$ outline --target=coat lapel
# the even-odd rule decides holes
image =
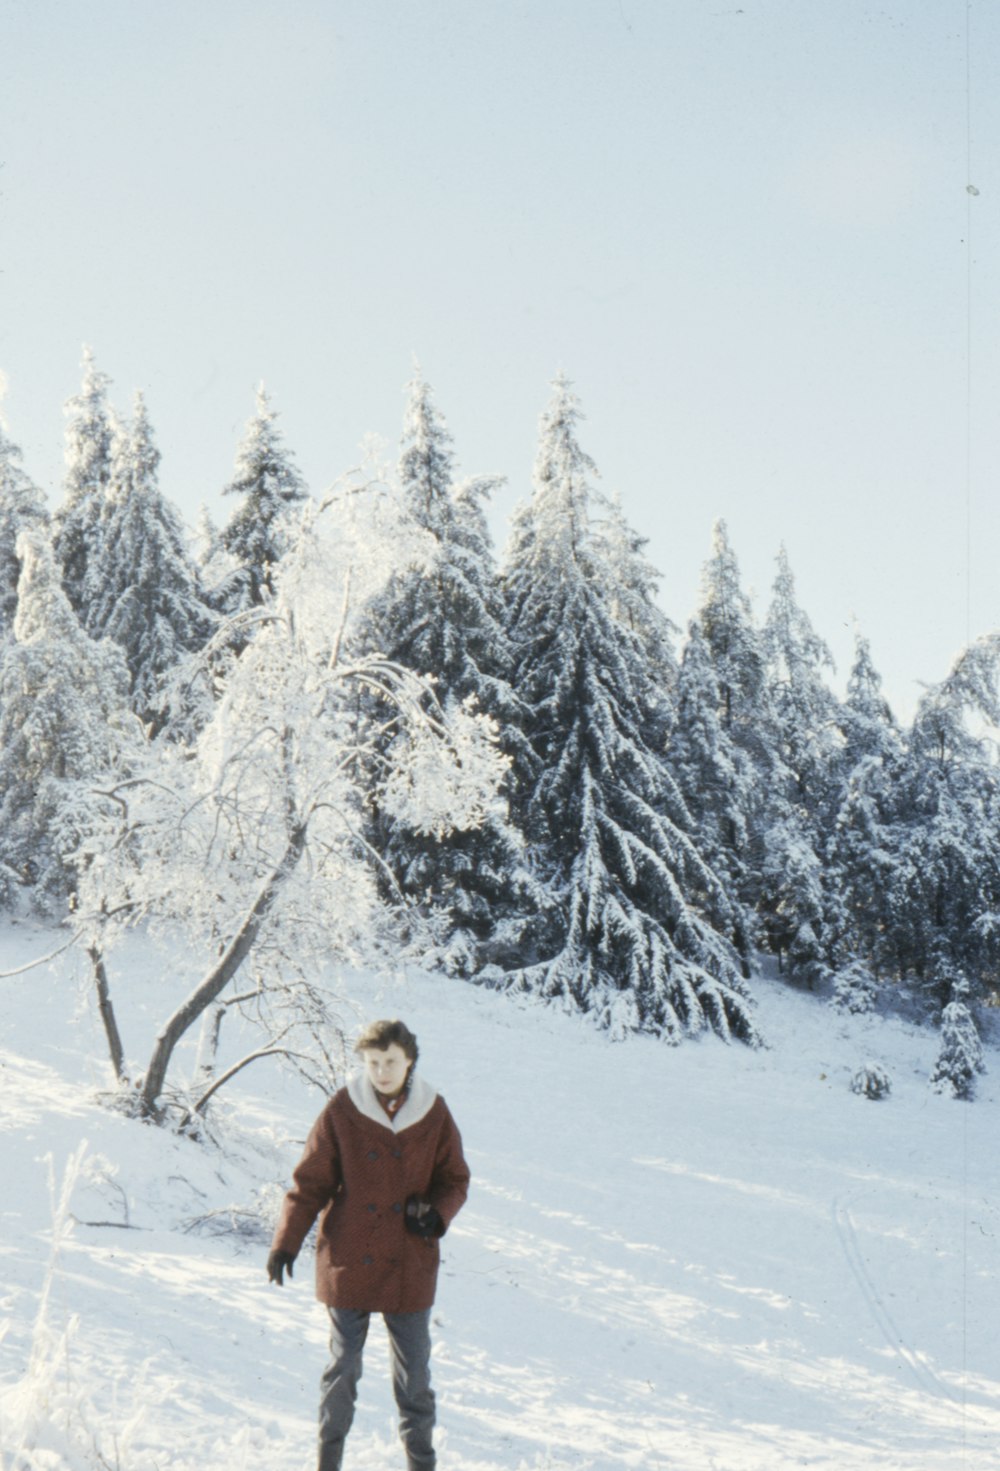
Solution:
[[[421,1075],[414,1075],[406,1101],[392,1117],[387,1114],[380,1103],[373,1085],[365,1073],[359,1072],[352,1076],[346,1085],[350,1100],[362,1115],[395,1133],[399,1133],[421,1121],[428,1114],[438,1095],[435,1089]]]

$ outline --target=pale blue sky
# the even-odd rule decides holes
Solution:
[[[1000,625],[1000,169],[1000,7],[960,0],[741,0],[0,0],[0,366],[9,384],[2,412],[34,478],[59,501],[64,400],[78,388],[81,344],[91,344],[123,410],[142,387],[163,456],[161,484],[191,519],[204,501],[218,519],[230,509],[217,498],[263,377],[309,484],[317,492],[356,460],[359,440],[374,431],[395,446],[414,352],[454,433],[461,470],[509,475],[494,521],[499,545],[513,504],[529,487],[538,416],[559,368],[574,379],[587,415],[583,440],[664,574],[662,604],[683,625],[694,610],[713,518],[725,515],[746,581],[765,610],[779,542],[786,542],[803,604],[834,651],[843,688],[856,615],[900,714],[910,715],[920,681],[940,678],[965,637]],[[971,404],[971,559],[967,559],[967,410]]]

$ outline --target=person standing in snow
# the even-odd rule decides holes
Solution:
[[[269,1280],[281,1286],[317,1216],[316,1294],[329,1310],[331,1359],[322,1377],[318,1471],[340,1471],[346,1437],[353,1419],[364,1346],[372,1312],[383,1315],[390,1341],[393,1386],[409,1471],[435,1471],[432,1437],[436,1402],[430,1383],[430,1320],[439,1265],[439,1240],[466,1199],[470,1177],[457,1127],[443,1098],[414,1070],[418,1055],[417,1040],[403,1022],[383,1020],[368,1025],[354,1046],[364,1066],[330,1100],[312,1128],[283,1205],[267,1264]]]

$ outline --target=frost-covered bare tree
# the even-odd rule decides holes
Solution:
[[[371,796],[415,830],[441,833],[482,823],[491,809],[505,766],[491,721],[462,708],[441,709],[427,680],[375,653],[353,660],[344,656],[356,603],[390,567],[399,549],[384,486],[348,483],[306,518],[283,564],[272,606],[249,608],[219,629],[215,640],[232,643],[235,632],[248,637],[208,721],[190,748],[154,742],[144,770],[106,790],[111,815],[81,851],[77,928],[89,951],[105,956],[125,930],[138,924],[182,933],[205,959],[204,970],[159,1027],[144,1070],[128,1086],[132,1105],[145,1116],[160,1117],[178,1044],[239,979],[240,1003],[265,1024],[265,1050],[308,1055],[314,1067],[325,1003],[315,979],[331,961],[370,961],[392,934],[392,905],[380,897],[373,856],[362,835],[364,805]],[[367,792],[359,776],[372,770],[353,713],[358,690],[377,698],[395,735],[376,774],[377,794]],[[213,653],[211,643],[189,666],[189,679]]]

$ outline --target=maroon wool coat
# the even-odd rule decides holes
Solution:
[[[368,1077],[362,1072],[334,1095],[312,1127],[283,1206],[271,1249],[297,1254],[317,1215],[316,1292],[319,1300],[332,1307],[384,1313],[405,1313],[429,1310],[434,1300],[440,1256],[438,1242],[405,1231],[405,1203],[414,1194],[435,1206],[446,1228],[466,1199],[470,1175],[463,1155],[460,1134],[443,1099],[422,1077],[414,1076],[407,1099],[392,1118],[386,1114]]]

